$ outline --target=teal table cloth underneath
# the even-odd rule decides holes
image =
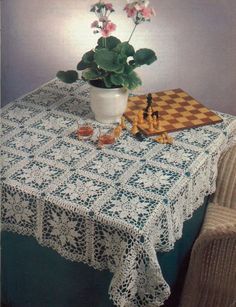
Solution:
[[[2,232],[2,264],[1,273],[2,296],[2,303],[9,307],[115,307],[108,296],[108,290],[112,275],[109,271],[98,271],[82,263],[77,263],[66,260],[49,248],[42,247],[36,242],[34,238],[22,236],[8,232]],[[173,250],[166,253],[158,253],[157,256],[165,279],[171,287],[171,296],[165,303],[165,307],[177,307],[186,272],[191,249],[193,243],[199,232],[205,213],[208,202],[208,196],[204,203],[200,208],[196,210],[192,218],[184,223],[183,234],[182,238],[176,242]]]

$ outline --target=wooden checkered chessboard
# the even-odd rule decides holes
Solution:
[[[153,112],[158,111],[159,113],[159,128],[154,127],[154,131],[150,131],[148,122],[145,119],[143,124],[138,124],[139,130],[148,136],[169,132],[196,127],[217,123],[223,121],[220,117],[197,101],[181,89],[175,89],[156,93],[152,93],[152,106]],[[138,111],[145,110],[147,103],[146,95],[129,97],[127,110],[124,115],[131,123],[137,115]]]

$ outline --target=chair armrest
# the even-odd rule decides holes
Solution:
[[[217,203],[219,203],[221,206],[228,207],[236,209],[236,145],[232,146],[227,152],[223,153],[222,157],[220,159],[218,166],[218,173],[216,185],[216,190],[213,196],[212,201],[212,202]]]
[[[214,204],[209,204],[203,225],[199,236],[195,242],[192,251],[189,265],[181,300],[180,307],[201,307],[230,306],[236,302],[236,294],[235,290],[236,280],[236,210],[218,205]]]
[[[221,204],[211,203],[208,206],[203,225],[201,231],[201,235],[207,233],[205,232],[218,231],[222,231],[225,229],[236,229],[236,210],[232,208],[224,207]]]
[[[217,241],[226,239],[232,237],[236,236],[236,210],[231,208],[221,206],[220,204],[210,203],[208,206],[203,225],[200,234],[194,244],[192,252],[193,253],[200,248],[210,243],[215,240]]]

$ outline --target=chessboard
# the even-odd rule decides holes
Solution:
[[[137,127],[144,135],[149,136],[160,134],[164,132],[170,132],[202,126],[221,122],[222,120],[219,116],[197,101],[187,93],[181,89],[174,89],[171,90],[153,93],[151,94],[152,98],[152,102],[151,107],[153,112],[158,115],[158,125],[154,125],[150,131],[150,125],[147,119],[144,119],[141,124],[137,119],[139,112],[147,107],[147,95],[131,96],[128,100],[128,105],[124,117],[131,122],[137,121]]]

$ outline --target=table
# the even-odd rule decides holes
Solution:
[[[115,307],[109,297],[108,293],[110,283],[112,279],[112,274],[107,270],[99,271],[81,262],[73,262],[66,259],[50,248],[44,247],[38,244],[34,237],[21,235],[8,231],[4,231],[1,235],[1,297],[3,305],[15,307],[63,307],[67,306],[72,307]],[[200,230],[208,203],[208,196],[204,203],[194,213],[191,219],[184,222],[182,237],[175,244],[174,249],[168,252],[158,252],[157,257],[164,278],[170,287],[171,295],[165,303],[164,307],[177,307],[180,299],[192,247],[193,243],[197,237]]]
[[[97,269],[109,269],[113,274],[109,292],[114,304],[118,306],[160,306],[170,294],[169,286],[164,279],[155,252],[171,250],[182,234],[183,224],[203,202],[205,196],[214,192],[217,173],[217,162],[222,152],[235,141],[236,121],[234,116],[222,114],[223,122],[218,124],[174,133],[174,145],[163,145],[155,143],[149,138],[142,142],[138,142],[126,131],[113,147],[98,151],[93,142],[78,142],[75,133],[77,122],[91,121],[97,130],[101,124],[93,122],[89,104],[88,86],[82,81],[72,85],[66,85],[54,79],[37,90],[9,104],[3,109],[2,116],[3,135],[2,140],[2,154],[4,158],[2,192],[2,229],[26,235],[34,236],[40,244],[54,249],[64,257],[71,260],[84,262]]]

